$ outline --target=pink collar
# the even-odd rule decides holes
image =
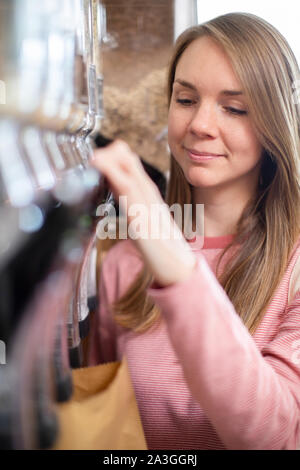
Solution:
[[[230,243],[234,240],[235,235],[231,234],[229,235],[213,237],[204,237],[204,238],[199,236],[194,238],[194,239],[187,241],[191,244],[191,248],[196,249],[219,249],[224,248]]]

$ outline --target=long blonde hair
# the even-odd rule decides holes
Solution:
[[[249,332],[253,334],[262,319],[268,305],[283,275],[300,230],[300,192],[298,174],[300,158],[299,138],[300,132],[299,106],[293,102],[293,86],[300,75],[296,59],[285,39],[275,28],[259,17],[246,13],[229,13],[188,29],[177,40],[169,69],[168,86],[169,102],[172,94],[172,89],[177,63],[182,54],[192,41],[204,36],[208,36],[215,40],[225,50],[242,85],[248,102],[249,111],[258,137],[264,149],[259,188],[254,198],[245,209],[238,223],[236,236],[233,243],[241,243],[240,248],[232,260],[228,262],[222,274],[217,277]],[[146,295],[146,290],[152,281],[151,274],[145,266],[123,297],[116,301],[113,306],[116,321],[122,326],[141,332],[159,323],[160,311]],[[169,206],[175,203],[183,204],[192,203],[191,187],[187,182],[180,167],[172,156],[169,184],[166,201]],[[223,255],[231,248],[230,244],[224,251]]]

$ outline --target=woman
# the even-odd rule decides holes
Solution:
[[[204,204],[204,246],[200,236],[192,246],[183,236],[170,240],[148,238],[120,241],[107,255],[103,264],[100,289],[101,307],[95,327],[91,363],[127,358],[149,449],[296,449],[300,443],[300,360],[296,349],[300,344],[300,290],[288,301],[290,277],[300,252],[299,233],[300,223],[298,169],[299,159],[299,109],[293,95],[294,81],[300,76],[296,61],[285,39],[272,26],[254,15],[235,13],[222,16],[188,30],[177,40],[169,74],[169,109],[168,136],[172,159],[167,204]],[[142,203],[148,210],[153,203],[164,204],[156,188],[145,174],[138,159],[123,142],[119,142],[95,153],[94,164],[108,179],[116,196],[126,195],[128,208],[135,203]],[[163,223],[173,225],[173,220],[166,210]],[[127,210],[129,223],[133,219]]]

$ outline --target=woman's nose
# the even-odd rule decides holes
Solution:
[[[198,136],[207,136],[216,137],[218,131],[216,111],[214,108],[213,104],[209,103],[201,103],[197,108],[194,113],[191,120],[189,127],[190,132]]]

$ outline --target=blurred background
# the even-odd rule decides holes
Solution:
[[[98,283],[102,258],[112,244],[97,241],[97,207],[103,203],[115,204],[105,180],[89,164],[94,149],[105,145],[117,138],[123,138],[140,157],[145,169],[164,195],[167,181],[170,159],[167,142],[167,101],[166,86],[167,70],[174,42],[180,33],[188,27],[227,12],[242,11],[257,14],[273,24],[285,35],[299,59],[298,22],[299,13],[296,1],[286,0],[284,4],[254,1],[146,0],[0,0],[0,449],[47,449],[55,445],[59,430],[57,406],[71,399],[73,387],[73,370],[87,366],[87,354],[91,320],[99,305]]]

